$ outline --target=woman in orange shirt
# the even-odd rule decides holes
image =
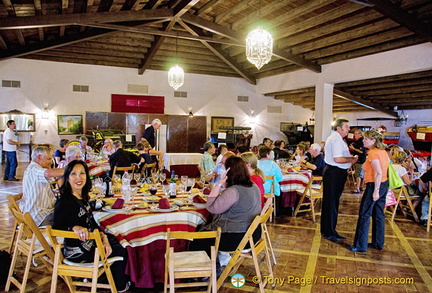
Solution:
[[[363,166],[365,172],[364,176],[364,180],[367,185],[362,198],[354,241],[354,245],[347,248],[355,252],[366,252],[367,248],[375,248],[379,250],[383,249],[384,245],[385,219],[384,209],[386,197],[388,190],[388,182],[387,173],[389,161],[383,142],[383,135],[376,131],[366,131],[364,134],[364,147],[369,149],[366,161]],[[372,243],[368,243],[368,232],[371,216],[372,218]]]

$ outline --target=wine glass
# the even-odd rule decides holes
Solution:
[[[158,181],[159,179],[159,174],[158,173],[153,173],[152,176],[152,178],[155,185]]]
[[[134,173],[133,176],[133,178],[137,181],[135,182],[140,182],[141,176],[142,175],[138,173]]]
[[[162,172],[162,173],[159,174],[159,178],[161,183],[163,184],[166,179],[166,174]]]
[[[187,187],[186,191],[188,192],[188,198],[191,199],[192,199],[191,190],[195,184],[195,178],[189,178],[187,182]]]

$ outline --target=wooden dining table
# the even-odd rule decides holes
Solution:
[[[203,207],[196,207],[192,205],[179,207],[178,210],[172,211],[160,210],[156,207],[157,203],[151,204],[155,209],[148,208],[128,210],[115,210],[107,209],[94,212],[94,217],[101,227],[107,232],[112,234],[116,237],[123,247],[127,248],[128,258],[126,272],[134,283],[136,287],[145,288],[154,288],[156,283],[163,283],[165,261],[166,239],[166,233],[169,227],[172,231],[196,231],[197,226],[204,224],[210,217],[210,213]],[[176,251],[181,251],[186,249],[188,241],[182,240],[173,240],[172,244]],[[134,204],[137,206],[149,196],[139,194],[135,197]],[[185,195],[180,194],[176,199],[185,199]],[[156,195],[162,196],[161,190]],[[174,207],[172,201],[170,207]]]

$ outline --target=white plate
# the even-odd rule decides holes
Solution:
[[[196,208],[200,208],[201,209],[206,207],[206,203],[193,203],[193,204]]]
[[[102,210],[109,213],[121,213],[125,212],[125,209],[124,208],[120,209],[104,208]]]
[[[170,206],[172,207],[168,209],[161,209],[158,207],[154,207],[150,208],[151,211],[156,212],[171,212],[179,210],[179,207],[175,205],[174,206]]]

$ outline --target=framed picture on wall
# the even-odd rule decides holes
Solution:
[[[82,119],[82,115],[57,115],[58,127],[58,134],[60,135],[64,135],[79,134],[83,133]]]
[[[228,131],[220,128],[222,127],[233,127],[234,125],[234,117],[216,117],[212,116],[211,119],[211,131],[216,132],[224,132]]]

